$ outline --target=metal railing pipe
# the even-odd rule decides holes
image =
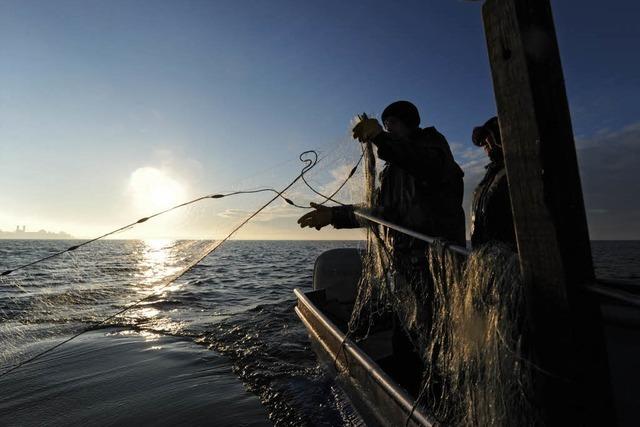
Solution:
[[[597,279],[600,284],[585,285],[584,289],[593,294],[612,299],[625,304],[640,307],[640,297],[627,289],[633,289],[632,281],[617,281],[602,279]],[[437,238],[423,234],[393,223],[360,210],[354,210],[356,216],[426,242],[432,244],[438,240]],[[470,251],[462,246],[447,244],[445,248],[464,256],[469,256]],[[627,288],[620,289],[623,285]],[[607,285],[609,286],[602,286],[602,284]]]
[[[360,210],[355,210],[354,212],[356,216],[384,226],[410,236],[426,242],[432,244],[438,240],[437,238],[420,233],[390,222]],[[470,254],[470,250],[458,245],[446,244],[447,249],[462,255],[467,256]]]

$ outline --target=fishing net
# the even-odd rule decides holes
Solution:
[[[158,316],[161,306],[170,304],[172,293],[182,290],[185,283],[174,283],[178,277],[194,263],[214,248],[217,242],[204,240],[129,239],[126,232],[118,236],[125,239],[99,241],[60,256],[0,278],[1,295],[0,302],[0,365],[3,373],[34,356],[85,330],[113,325],[143,327],[145,323],[158,330],[175,331],[181,327],[167,318]],[[3,259],[3,267],[9,267],[30,259],[36,253],[56,253],[79,241],[11,241],[12,253]],[[110,317],[125,308],[129,309],[114,318]]]
[[[429,335],[430,341],[425,343],[425,357],[431,362],[427,366],[423,389],[426,405],[432,408],[439,418],[459,425],[535,425],[539,419],[532,404],[532,368],[526,349],[527,312],[524,287],[521,282],[518,258],[507,246],[494,242],[474,250],[466,261],[447,251],[444,245],[434,245],[428,252],[429,266],[433,280],[433,324]]]
[[[308,207],[310,202],[333,204],[317,194],[330,194],[346,203],[361,197],[361,186],[349,182],[348,177],[360,155],[358,146],[345,137],[332,146],[318,152],[317,164],[308,169],[304,177],[316,192],[312,191],[303,180],[294,181],[282,198],[276,194],[301,172],[300,160],[313,157],[311,153],[299,160],[297,154],[286,162],[256,173],[217,191],[222,194],[240,191],[248,193],[222,199],[209,198],[123,229],[103,240],[66,251],[82,241],[58,240],[43,241],[17,240],[0,242],[0,272],[61,252],[58,256],[0,276],[0,375],[21,366],[24,362],[89,330],[114,326],[179,335],[198,333],[194,325],[209,323],[229,315],[229,307],[219,307],[215,310],[204,310],[196,299],[185,305],[184,299],[202,281],[187,273],[205,257],[211,256],[228,235],[238,238],[279,238],[278,233],[289,232],[291,223],[306,211],[299,207]],[[352,172],[356,180],[361,172]],[[148,206],[141,214],[150,214]],[[270,187],[275,190],[255,192]],[[251,215],[252,223],[244,224]],[[182,299],[176,304],[178,294]]]
[[[395,252],[396,235],[377,225],[365,224],[367,233],[363,272],[348,333],[357,340],[390,325],[406,334],[421,364],[422,383],[418,390],[419,400],[439,420],[459,424],[528,424],[534,419],[529,402],[529,366],[523,351],[524,299],[513,254],[498,246],[488,246],[473,253],[467,262],[456,257],[439,244],[427,250],[416,265],[402,263],[403,256]],[[214,249],[272,194],[256,193],[241,199],[211,199],[183,208],[117,233],[114,240],[98,241],[0,278],[0,367],[5,373],[44,351],[55,348],[89,329],[113,326],[176,335],[202,335],[197,325],[215,322],[232,315],[232,308],[222,307],[212,310],[194,297],[186,304],[194,287],[202,286],[202,277],[186,274]],[[364,201],[364,208],[375,209],[377,194],[376,160],[370,143],[363,145],[361,154],[357,145],[347,138],[320,154],[318,165],[286,191],[286,197],[297,205],[308,206],[309,201],[337,204],[320,195],[329,195],[340,204]],[[304,211],[279,197],[236,234],[236,238],[269,231],[276,234]],[[52,241],[36,245],[26,240],[1,247],[0,268],[4,270],[59,251],[78,242]],[[220,191],[220,193],[261,190],[266,182],[278,190],[286,185],[281,175],[300,173],[296,158],[271,170],[261,171]],[[362,153],[363,167],[354,173],[353,165]]]
[[[375,224],[367,223],[367,249],[363,261],[363,270],[349,326],[349,336],[356,340],[365,339],[378,329],[393,327],[395,336],[402,335],[410,344],[412,351],[410,355],[394,342],[394,352],[405,357],[419,359],[413,376],[421,377],[420,385],[414,390],[419,404],[438,421],[454,425],[534,425],[538,419],[531,402],[531,364],[528,360],[525,341],[527,320],[524,288],[520,279],[518,258],[509,247],[497,243],[486,245],[472,251],[468,258],[448,250],[445,242],[437,242],[424,251],[422,259],[412,263],[404,262],[405,254],[394,247],[393,233]],[[365,183],[367,204],[375,209],[375,164],[368,146],[365,150]],[[394,360],[396,365],[412,366],[411,360]]]

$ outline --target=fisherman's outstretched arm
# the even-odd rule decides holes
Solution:
[[[344,205],[332,207],[332,218],[331,223],[334,228],[338,229],[355,228],[359,228],[363,226],[361,225],[357,219],[354,212],[357,206],[353,205]]]
[[[356,206],[352,205],[346,205],[330,207],[311,202],[311,207],[315,209],[307,213],[297,220],[298,224],[303,228],[306,227],[315,228],[318,230],[328,225],[333,225],[336,229],[347,228],[358,228],[362,226],[358,221],[354,213]]]

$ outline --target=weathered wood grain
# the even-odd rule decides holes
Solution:
[[[607,360],[598,304],[587,296],[582,288],[594,280],[589,238],[570,115],[559,53],[549,0],[487,0],[483,7],[483,17],[503,145],[521,268],[530,296],[531,333],[529,342],[540,370],[535,375],[536,398],[546,423],[608,424],[613,418]]]

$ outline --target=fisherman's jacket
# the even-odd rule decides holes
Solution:
[[[473,196],[472,209],[471,239],[472,245],[476,247],[491,241],[498,241],[516,247],[510,198],[504,162],[500,160],[492,162],[486,166],[486,175],[476,188]]]
[[[419,129],[406,139],[397,139],[384,131],[374,139],[373,143],[378,148],[378,157],[387,162],[379,175],[380,185],[374,196],[373,213],[389,221],[421,233],[440,238],[459,245],[465,245],[465,219],[462,207],[463,189],[463,172],[454,159],[445,137],[433,127]],[[332,225],[337,228],[354,228],[362,226],[354,215],[354,205],[334,207]],[[415,249],[421,250],[425,247],[424,243],[398,232],[387,230],[387,237],[394,249],[404,252]]]

